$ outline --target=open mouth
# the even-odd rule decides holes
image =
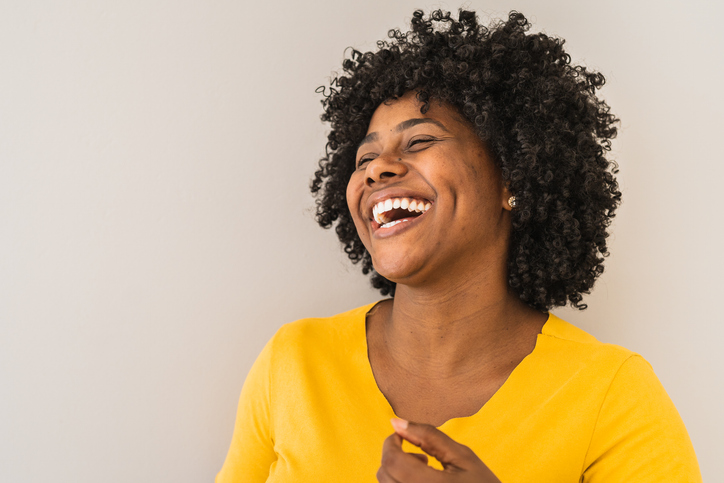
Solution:
[[[380,202],[374,206],[372,211],[375,222],[380,225],[380,228],[388,228],[405,221],[410,221],[420,216],[430,209],[431,205],[430,201],[422,199],[404,198],[391,198]]]

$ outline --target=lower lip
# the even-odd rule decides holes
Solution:
[[[431,210],[427,210],[426,212],[416,217],[407,218],[401,219],[404,220],[388,228],[384,228],[374,221],[372,222],[373,226],[373,236],[377,238],[384,238],[396,235],[409,229],[418,224],[423,217]]]

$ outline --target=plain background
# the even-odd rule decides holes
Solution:
[[[265,342],[281,324],[303,317],[331,315],[377,299],[364,277],[344,259],[333,232],[316,227],[308,184],[326,142],[317,86],[328,83],[349,45],[367,51],[393,27],[407,28],[414,7],[444,6],[456,11],[458,4],[424,4],[408,1],[139,1],[0,1],[0,480],[8,482],[209,482],[222,464],[231,436],[238,395],[248,369]],[[602,72],[609,82],[602,92],[622,121],[613,156],[619,163],[624,202],[615,221],[607,270],[590,297],[588,311],[554,311],[600,338],[638,351],[650,361],[680,411],[692,437],[706,481],[721,481],[719,458],[724,452],[723,319],[719,303],[724,293],[722,153],[724,98],[722,4],[704,1],[475,1],[466,4],[487,19],[518,9],[535,22],[535,29],[565,38],[572,58]]]

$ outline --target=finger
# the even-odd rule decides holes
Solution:
[[[403,482],[414,481],[433,481],[438,471],[432,468],[427,465],[427,457],[423,455],[408,453],[402,450],[402,437],[394,432],[383,442],[383,448],[381,466],[379,474],[388,475],[395,480]]]
[[[459,468],[466,469],[478,460],[472,450],[466,446],[456,442],[444,433],[431,425],[409,422],[398,418],[394,418],[391,423],[395,429],[396,433],[420,448],[428,454],[436,458],[445,467],[451,465]]]
[[[401,447],[402,443],[402,439],[398,434],[392,433],[394,434],[387,438],[383,445],[383,457],[385,452],[389,449],[388,445],[393,445],[399,448],[400,451],[402,451]],[[428,456],[424,454],[418,453],[413,453],[403,452],[406,454],[412,456],[416,458],[421,462],[427,465],[428,461]]]
[[[428,456],[424,454],[418,453],[407,453],[415,457],[427,465],[428,461]]]
[[[392,477],[383,467],[380,467],[376,475],[377,479],[379,483],[400,483],[400,482]]]

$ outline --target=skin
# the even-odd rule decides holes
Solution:
[[[511,226],[509,193],[484,143],[453,107],[434,100],[424,115],[413,91],[398,99],[381,104],[372,117],[366,137],[357,151],[357,168],[349,180],[346,198],[359,235],[372,258],[376,272],[397,283],[395,299],[381,302],[367,315],[368,358],[378,386],[400,419],[393,434],[385,441],[378,479],[382,482],[431,481],[498,481],[479,457],[435,428],[449,419],[474,415],[502,385],[516,366],[531,352],[547,316],[528,307],[508,288],[506,263]],[[432,207],[418,219],[383,230],[373,220],[371,209],[375,202],[390,195],[426,198]],[[428,467],[424,461],[401,451],[402,437],[442,461],[446,471],[441,472]]]
[[[496,476],[469,448],[454,441],[446,435],[432,426],[412,423],[396,418],[391,421],[396,432],[386,439],[383,446],[382,464],[376,475],[380,483],[413,482],[500,483]],[[403,438],[408,440],[441,462],[444,467],[444,471],[435,470],[427,465],[427,455],[405,453],[401,448]]]

